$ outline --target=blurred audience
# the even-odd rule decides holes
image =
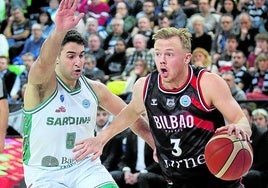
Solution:
[[[247,98],[250,99],[268,99],[268,54],[264,54],[262,53],[258,55],[255,61],[256,72],[254,73],[252,81],[250,87],[250,91],[247,95]]]
[[[233,73],[234,72],[228,71],[221,73],[221,76],[226,82],[230,89],[232,95],[236,101],[245,101],[247,99],[246,94],[236,83],[235,81],[235,77]]]
[[[208,51],[203,48],[197,47],[192,53],[192,58],[191,63],[196,66],[204,67],[209,71],[213,73],[219,74],[217,66],[214,64],[212,64],[211,57],[208,52]]]

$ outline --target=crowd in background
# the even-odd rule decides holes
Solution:
[[[251,124],[262,129],[260,135],[267,135],[268,119],[267,111],[268,107],[268,0],[137,0],[81,0],[76,12],[84,12],[85,16],[79,23],[75,29],[81,33],[86,42],[84,74],[88,78],[102,82],[114,93],[118,95],[128,103],[131,97],[133,85],[138,78],[145,76],[155,70],[153,49],[154,43],[152,37],[156,30],[166,27],[187,27],[192,34],[192,57],[191,64],[204,67],[209,71],[217,74],[225,80],[233,96],[247,111],[249,120]],[[38,1],[33,1],[0,0],[0,75],[7,89],[9,104],[23,104],[23,95],[27,82],[27,76],[31,66],[39,54],[40,49],[43,43],[55,26],[54,20],[60,0]],[[139,173],[144,174],[152,173],[150,177],[155,178],[161,183],[161,178],[145,167],[138,169],[134,165],[132,169],[122,166],[123,161],[118,161],[121,165],[118,170],[116,166],[111,170],[114,177],[122,187],[128,187],[132,184],[139,188],[139,181],[145,181],[147,177],[138,179]],[[250,173],[256,175],[256,171],[260,171],[260,187],[266,187],[268,181],[261,179],[268,176],[268,166],[263,157],[257,158]],[[129,181],[124,183],[120,173],[116,170],[124,172],[133,172],[133,177],[128,173]],[[246,188],[252,187],[250,177],[245,177]],[[122,144],[124,136],[118,136],[114,142]],[[268,142],[264,136],[260,136],[263,142]],[[256,101],[264,101],[260,107]],[[258,151],[257,156],[264,150]],[[158,169],[153,168],[159,174]],[[105,162],[107,166],[112,165]],[[139,172],[137,176],[134,172]],[[108,123],[108,119],[104,123]]]

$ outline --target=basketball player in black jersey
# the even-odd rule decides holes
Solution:
[[[204,158],[204,149],[206,144],[215,132],[220,132],[225,131],[229,134],[241,135],[244,139],[248,140],[251,134],[251,130],[248,122],[243,112],[238,104],[233,98],[227,85],[222,78],[218,75],[208,72],[202,68],[189,65],[191,57],[191,35],[187,29],[170,27],[161,29],[154,35],[155,43],[154,47],[155,59],[157,70],[148,75],[146,78],[140,78],[136,83],[133,89],[133,98],[127,107],[120,113],[106,130],[101,132],[95,139],[90,139],[77,143],[76,147],[74,151],[78,152],[76,159],[80,160],[89,153],[93,153],[94,157],[98,157],[101,153],[103,146],[111,137],[124,129],[137,119],[141,113],[146,111],[148,116],[151,131],[155,142],[157,159],[161,167],[163,174],[166,178],[168,187],[177,188],[242,188],[240,180],[230,181],[224,181],[213,176],[207,169]]]

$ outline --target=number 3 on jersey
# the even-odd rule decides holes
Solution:
[[[181,139],[170,139],[170,141],[173,146],[172,154],[177,157],[181,155],[182,151],[180,147],[179,148],[180,140]]]

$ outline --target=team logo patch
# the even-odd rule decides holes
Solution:
[[[90,104],[90,101],[88,99],[84,99],[82,103],[83,107],[85,108],[89,108]]]
[[[173,99],[167,99],[166,104],[168,107],[174,107],[175,105],[175,100]]]
[[[188,107],[191,103],[191,98],[189,96],[185,95],[183,95],[180,99],[180,104],[184,107]]]

